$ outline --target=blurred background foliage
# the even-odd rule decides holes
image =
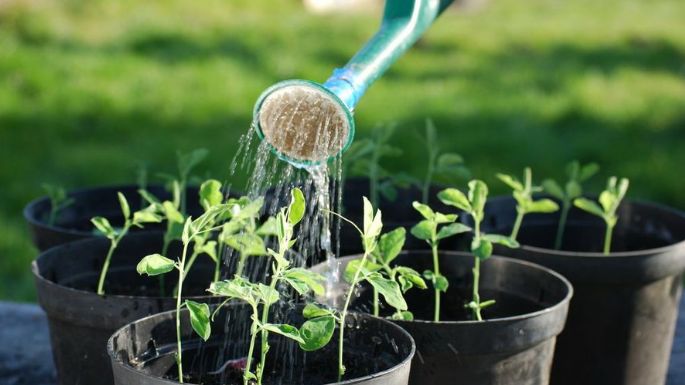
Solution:
[[[35,298],[28,266],[37,253],[31,246],[21,212],[26,202],[42,194],[40,186],[44,182],[73,187],[133,182],[141,160],[153,171],[173,171],[176,151],[204,147],[212,152],[203,170],[219,178],[229,178],[228,168],[240,137],[250,125],[253,103],[266,86],[286,78],[325,79],[334,67],[343,65],[378,26],[379,12],[316,15],[306,12],[301,2],[293,0],[117,0],[0,0],[0,298],[26,301]],[[377,123],[396,122],[397,128],[392,144],[404,150],[404,155],[387,161],[386,169],[422,175],[426,153],[415,141],[428,116],[435,122],[443,150],[461,153],[473,175],[492,183],[495,194],[506,189],[494,179],[495,172],[519,173],[530,164],[537,179],[562,175],[564,164],[573,159],[599,162],[603,168],[593,187],[600,188],[607,176],[615,174],[632,178],[631,197],[654,200],[685,209],[685,180],[681,175],[685,159],[685,3],[681,0],[527,0],[495,0],[473,10],[450,10],[404,58],[370,89],[355,111],[360,138],[367,135]],[[236,174],[234,186],[242,186],[245,176]]]

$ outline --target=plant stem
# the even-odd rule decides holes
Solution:
[[[436,279],[440,276],[440,271],[438,253],[438,246],[437,241],[433,241],[431,246],[433,259],[434,271],[434,275]],[[441,294],[439,289],[435,288],[435,297],[434,320],[436,322],[440,322],[441,306]]]
[[[104,262],[103,267],[101,271],[97,288],[97,295],[104,295],[104,284],[105,280],[110,264],[112,256],[118,244],[117,240],[111,240],[110,246]]]
[[[262,329],[261,334],[261,350],[260,363],[258,367],[257,380],[257,384],[261,385],[263,373],[266,362],[266,357],[269,349],[268,342],[269,331]],[[283,268],[277,264],[270,285],[271,290],[276,290],[277,285],[280,280]],[[261,321],[263,325],[268,323],[270,305],[265,302],[263,308]]]
[[[613,226],[607,224],[607,228],[605,233],[604,248],[603,253],[604,251],[604,255],[609,255],[611,250],[612,236],[613,230]]]
[[[251,330],[251,336],[249,348],[247,357],[246,366],[244,370],[244,374],[243,378],[244,385],[249,385],[249,376],[246,374],[249,373],[251,369],[254,351],[254,348],[256,344],[256,339],[258,332],[255,326],[255,320],[259,318],[259,314],[257,306],[252,305],[253,315],[253,324]]]
[[[379,294],[378,292],[374,287],[373,292],[373,306],[374,308],[373,315],[377,317],[379,316]]]
[[[180,309],[181,311],[182,292],[183,284],[186,273],[185,268],[185,261],[188,247],[188,243],[184,243],[182,255],[179,265],[179,277],[176,306],[176,325],[177,347],[176,362],[177,362],[179,382],[183,384],[182,350],[181,341]]]
[[[353,293],[358,282],[360,273],[362,269],[357,269],[357,270],[352,281],[342,310],[340,315],[339,324],[340,333],[339,334],[338,359],[339,365],[338,377],[338,381],[340,382],[345,372],[345,367],[343,361],[344,339],[344,334],[347,312],[351,299]],[[360,266],[364,266],[366,262],[368,256],[368,252],[365,252],[363,256],[361,261]]]
[[[425,179],[422,188],[422,203],[428,204],[429,195],[429,191],[435,169],[435,160],[437,153],[432,146],[428,146],[429,156],[428,162],[428,166]]]
[[[512,240],[516,240],[517,237],[521,226],[524,215],[525,215],[523,211],[517,208],[517,215],[510,237]]]
[[[477,257],[475,257],[474,266],[472,271],[473,273],[473,281],[474,279],[473,288],[473,300],[475,304],[474,313],[478,321],[482,321],[480,302],[479,289],[479,281],[480,263],[480,259]]]
[[[555,249],[560,250],[562,246],[563,238],[568,215],[571,206],[569,199],[565,199],[562,203],[562,208],[561,212],[555,240]]]
[[[236,271],[236,275],[241,276],[242,276],[244,270],[246,258],[246,256],[241,251],[239,258],[238,265]]]

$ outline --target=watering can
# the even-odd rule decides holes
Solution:
[[[353,114],[356,105],[369,86],[416,41],[446,8],[451,4],[453,0],[386,0],[383,19],[379,30],[355,56],[343,67],[334,70],[332,76],[322,84],[308,80],[286,80],[275,84],[262,93],[254,107],[253,124],[260,139],[265,140],[279,157],[298,167],[305,167],[324,163],[345,151],[353,141],[355,129]]]

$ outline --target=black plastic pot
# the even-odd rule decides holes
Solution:
[[[410,335],[399,327],[387,321],[361,314],[351,314],[348,318],[345,355],[348,379],[337,383],[337,336],[322,350],[305,353],[290,340],[272,334],[270,341],[269,360],[265,369],[265,384],[293,385],[298,384],[330,384],[407,385],[415,345]],[[171,311],[146,318],[125,326],[114,334],[108,344],[116,385],[136,385],[177,384],[177,369],[174,356],[176,345],[175,312]],[[205,343],[201,342],[190,328],[187,311],[182,312],[183,365],[187,384],[218,384],[235,385],[242,384],[242,368],[248,350],[250,310],[248,306],[239,304],[223,308],[214,320],[212,337]],[[301,314],[302,306],[297,306],[286,312],[285,322],[298,325],[303,321]]]
[[[136,264],[143,256],[161,251],[162,245],[162,233],[147,233],[129,234],[123,239],[113,257],[105,286],[106,296],[98,296],[95,291],[103,261],[109,246],[109,240],[102,238],[93,238],[70,243],[53,248],[39,256],[32,266],[39,302],[48,317],[53,356],[61,385],[90,384],[113,384],[110,362],[106,350],[107,340],[116,330],[130,322],[155,313],[175,308],[175,298],[158,297],[159,289],[159,277],[140,277],[136,271]],[[207,301],[212,298],[204,295],[205,290],[213,278],[214,262],[200,256],[189,275],[185,291],[188,295],[199,295],[197,301]],[[178,245],[171,245],[169,255],[173,255],[178,249]],[[176,282],[176,276],[169,275],[166,282]]]
[[[464,305],[471,300],[473,256],[464,253],[441,252],[439,257],[441,272],[450,282],[449,290],[441,298],[441,322],[425,321],[433,319],[434,291],[413,289],[404,295],[417,321],[394,321],[413,336],[417,345],[417,353],[412,364],[410,385],[452,384],[457,385],[539,385],[548,383],[552,362],[556,337],[563,329],[573,289],[566,279],[553,271],[531,263],[494,256],[481,264],[480,294],[484,300],[495,299],[497,304],[483,310],[484,322],[473,321]],[[432,270],[432,254],[427,251],[405,251],[396,260],[397,264],[414,268],[418,271]],[[370,287],[362,287],[360,296],[354,304],[356,310],[371,311]],[[348,261],[360,256],[354,256],[341,259],[339,271],[343,272]],[[314,270],[325,271],[325,265],[318,265]],[[382,315],[390,315],[389,309],[384,309]]]
[[[50,213],[51,207],[49,198],[44,196],[34,200],[27,205],[24,210],[24,216],[29,226],[34,245],[41,251],[45,251],[51,247],[73,241],[97,236],[90,221],[91,217],[100,216],[106,217],[114,226],[122,225],[122,215],[118,199],[117,192],[122,192],[134,211],[140,209],[142,201],[138,191],[139,187],[135,185],[101,187],[87,188],[68,192],[68,197],[74,200],[72,204],[60,211],[54,225],[49,225],[47,219]],[[187,187],[187,212],[195,216],[202,213],[202,209],[199,203],[198,187]],[[157,197],[163,200],[171,199],[171,194],[161,185],[148,186],[148,191]],[[132,231],[147,231],[161,229],[161,225],[148,224],[144,230],[132,229]]]
[[[681,275],[685,269],[685,214],[659,205],[637,202],[626,202],[619,209],[619,221],[614,231],[612,253],[607,256],[601,254],[605,226],[601,220],[576,209],[571,209],[563,245],[564,251],[553,250],[559,214],[525,216],[519,237],[521,249],[499,249],[499,253],[540,264],[559,272],[571,281],[575,290],[575,298],[571,305],[566,329],[559,338],[552,378],[553,385],[657,385],[665,383],[682,285]],[[505,233],[510,231],[515,215],[515,202],[507,196],[490,200],[486,208],[485,231],[494,230]]]
[[[384,230],[389,231],[399,227],[405,227],[408,231],[417,223],[423,219],[419,213],[412,206],[413,201],[422,201],[422,192],[415,186],[404,188],[397,188],[397,198],[393,201],[387,200],[382,195],[377,208],[382,211]],[[364,178],[349,178],[343,187],[342,211],[347,218],[358,224],[363,220],[363,209],[362,196],[369,197],[370,181]],[[351,255],[363,252],[361,239],[357,231],[347,223],[342,223],[340,234],[340,255]],[[436,198],[436,194],[445,187],[435,185],[430,186],[429,205],[435,210],[446,214],[457,213],[455,208],[445,205]],[[414,250],[429,249],[429,245],[425,241],[417,239],[408,234],[406,241],[405,248]],[[447,250],[456,246],[462,237],[456,236],[444,240],[442,244]]]

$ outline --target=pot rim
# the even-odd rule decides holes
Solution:
[[[402,361],[387,369],[362,377],[350,379],[339,382],[326,383],[320,385],[351,385],[388,374],[404,366],[411,364],[416,352],[416,344],[414,339],[409,332],[395,323],[379,317],[375,317],[369,314],[360,312],[350,311],[348,315],[360,316],[379,321],[389,327],[395,328],[395,330],[406,337],[410,343],[410,350],[406,357]],[[175,317],[176,310],[170,310],[168,311],[150,315],[127,324],[116,330],[107,342],[107,352],[111,360],[114,361],[126,370],[137,375],[153,377],[135,369],[135,368],[121,360],[114,351],[114,341],[115,337],[131,326],[138,323],[148,321],[153,318],[170,316]],[[238,306],[247,304],[239,300],[223,306]],[[158,379],[169,384],[180,384],[180,382],[162,378]],[[181,313],[188,313],[188,308],[182,308]],[[296,306],[303,306],[303,303]],[[191,382],[186,384],[193,385]]]
[[[608,258],[617,259],[622,258],[626,259],[631,258],[642,258],[647,254],[657,254],[666,252],[670,249],[681,247],[685,247],[685,238],[681,240],[664,246],[653,248],[637,250],[610,252],[607,256],[601,252],[592,252],[572,251],[551,249],[521,244],[521,249],[537,253],[541,253],[563,257],[592,259],[597,258]],[[685,226],[685,212],[681,210],[658,203],[640,199],[632,200],[627,200],[622,205],[627,204],[641,206],[646,208],[659,210],[681,218]],[[506,195],[492,197],[489,201],[496,201],[513,200],[512,196]],[[590,197],[593,195],[583,195]]]
[[[574,293],[573,287],[569,280],[562,275],[548,268],[534,263],[513,258],[496,255],[493,255],[487,259],[496,258],[511,263],[525,266],[542,271],[558,279],[567,289],[566,295],[554,305],[534,312],[513,316],[485,319],[482,321],[473,320],[455,321],[441,321],[437,322],[429,320],[419,320],[405,321],[406,320],[391,321],[402,323],[402,322],[430,325],[484,325],[500,323],[507,323],[529,319],[558,311],[568,306]],[[439,255],[449,255],[463,257],[473,257],[473,255],[466,252],[439,250]],[[429,250],[404,250],[401,252],[405,254],[416,253],[427,254],[432,252]],[[352,255],[339,258],[340,261],[357,258],[361,255]]]

